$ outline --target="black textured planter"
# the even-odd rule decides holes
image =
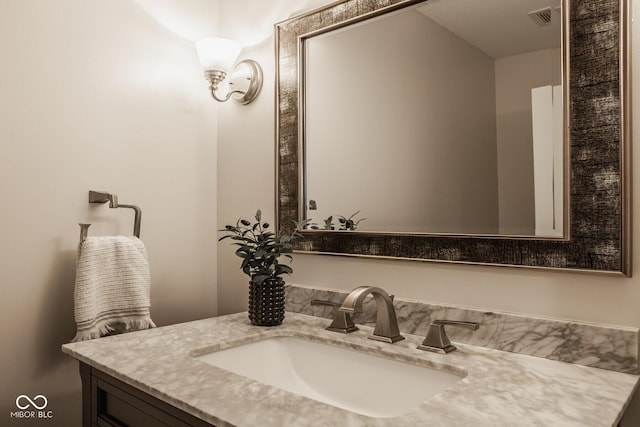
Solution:
[[[267,279],[261,284],[257,284],[251,281],[249,284],[249,291],[248,312],[251,323],[258,326],[274,326],[282,324],[285,314],[285,293],[284,288],[285,282],[281,277],[274,279]]]

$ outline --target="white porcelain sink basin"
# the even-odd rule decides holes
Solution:
[[[357,413],[372,417],[391,417],[401,415],[457,382],[464,376],[369,354],[364,352],[295,337],[273,337],[195,357],[206,363],[281,389]]]

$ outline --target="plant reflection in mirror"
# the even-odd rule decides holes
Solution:
[[[359,223],[367,218],[362,218],[357,221],[353,218],[361,212],[357,211],[348,218],[342,215],[338,216],[339,227],[338,230],[346,231],[347,230],[356,230]],[[328,218],[324,220],[324,230],[334,230],[335,228],[333,222],[333,216],[329,216]],[[310,223],[309,226],[310,229],[318,230],[320,229],[316,223]]]
[[[323,221],[324,225],[322,229],[327,230],[334,230],[335,228],[333,222],[333,216],[329,216],[328,218]],[[314,230],[319,230],[321,229],[318,225],[317,223],[311,222],[308,224],[308,228]],[[311,218],[310,221],[312,221]]]
[[[343,216],[339,216],[339,220],[340,226],[339,230],[356,230],[357,227],[360,222],[365,220],[367,218],[362,218],[357,221],[353,218],[361,212],[357,211],[349,217],[347,218]]]

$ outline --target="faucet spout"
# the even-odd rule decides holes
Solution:
[[[346,313],[353,314],[362,312],[362,304],[367,295],[371,294],[374,298],[376,303],[376,321],[374,333],[368,338],[389,343],[394,343],[405,338],[400,334],[392,297],[387,292],[380,288],[371,286],[361,286],[353,290],[344,300],[339,310]]]

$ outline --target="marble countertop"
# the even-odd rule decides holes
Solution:
[[[579,426],[584,427],[615,426],[627,405],[639,380],[638,376],[457,343],[458,350],[445,355],[416,350],[423,337],[404,334],[407,339],[394,344],[388,344],[366,339],[372,329],[362,326],[360,331],[345,335],[324,331],[330,320],[287,312],[284,324],[276,327],[259,327],[251,325],[245,313],[241,313],[63,345],[63,352],[151,395],[218,426],[409,426],[424,425],[448,427],[461,426]],[[462,370],[469,373],[464,379],[403,415],[390,418],[373,418],[351,412],[275,388],[209,365],[192,357],[206,349],[212,351],[270,336],[297,336],[350,347],[366,347],[370,353],[405,360],[418,360],[420,364],[458,372]]]

